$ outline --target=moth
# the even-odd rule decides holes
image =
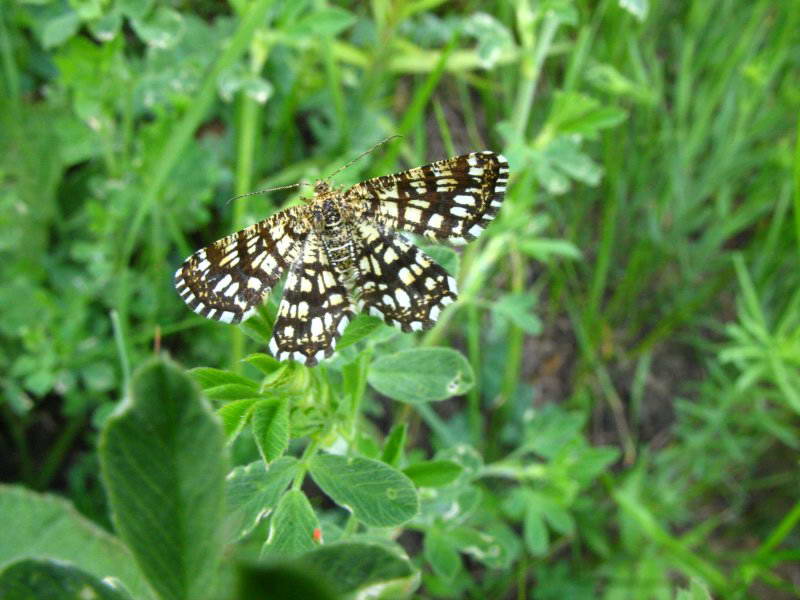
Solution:
[[[444,308],[457,298],[456,282],[448,273],[401,233],[417,234],[438,243],[464,244],[478,237],[496,215],[504,199],[509,173],[508,162],[501,154],[485,151],[462,155],[390,175],[372,178],[348,188],[332,186],[328,179],[315,182],[313,196],[300,205],[289,207],[258,223],[227,236],[189,256],[175,273],[175,288],[182,299],[196,314],[225,323],[239,323],[252,315],[284,273],[288,272],[269,348],[278,360],[293,360],[312,366],[331,355],[348,322],[360,312],[367,312],[407,332],[432,328]]]

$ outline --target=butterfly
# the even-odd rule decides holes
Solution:
[[[386,176],[372,178],[348,188],[333,188],[327,179],[315,182],[314,195],[301,205],[289,207],[260,222],[225,237],[189,256],[175,273],[175,290],[196,314],[227,323],[238,323],[250,317],[283,275],[287,274],[269,349],[278,360],[290,359],[312,366],[331,355],[347,324],[360,312],[372,314],[405,331],[419,331],[431,328],[445,307],[457,298],[456,280],[401,233],[413,233],[439,243],[464,244],[478,237],[498,212],[504,198],[509,175],[508,161],[500,154],[486,151],[462,155]]]

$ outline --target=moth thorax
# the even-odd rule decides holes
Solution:
[[[342,216],[340,211],[335,202],[329,200],[325,200],[322,206],[322,220],[324,224],[325,232],[329,234],[335,234],[342,226]]]

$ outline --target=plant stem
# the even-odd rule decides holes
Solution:
[[[521,67],[522,73],[522,81],[518,88],[514,111],[513,131],[524,138],[528,123],[533,102],[535,98],[536,87],[539,79],[544,61],[550,49],[555,34],[559,24],[559,18],[553,13],[549,11],[540,30],[538,42],[532,58],[527,61],[523,58]]]

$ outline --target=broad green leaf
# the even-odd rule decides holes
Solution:
[[[437,527],[433,527],[426,532],[424,540],[424,555],[426,559],[438,575],[446,579],[453,579],[460,569],[462,565],[461,560],[457,551],[453,545],[453,541],[448,534]]]
[[[332,584],[324,579],[314,567],[308,565],[291,562],[272,564],[246,564],[240,566],[237,576],[236,593],[231,597],[235,600],[260,600],[268,598],[272,600],[287,600],[291,599],[314,600],[341,600],[340,596],[334,593]]]
[[[456,351],[448,348],[415,348],[383,356],[373,362],[368,373],[368,382],[379,392],[400,402],[417,403],[441,400],[465,393],[474,385],[474,375],[471,367],[465,357]]]
[[[266,375],[270,375],[281,369],[282,363],[275,358],[265,353],[255,353],[246,357],[244,360],[257,368]]]
[[[563,535],[570,536],[574,534],[575,528],[575,521],[571,514],[565,509],[554,502],[546,504],[543,510],[543,515],[546,521],[554,530]]]
[[[528,293],[506,294],[492,306],[492,311],[508,319],[518,327],[529,334],[536,335],[541,333],[542,326],[541,322],[537,316],[530,311],[536,302],[536,297]]]
[[[364,542],[337,542],[324,545],[304,554],[299,561],[319,571],[331,581],[336,592],[341,595],[358,593],[358,597],[369,598],[406,598],[418,584],[416,574],[410,562],[384,545]]]
[[[268,463],[275,460],[284,454],[288,447],[290,434],[289,429],[289,402],[285,399],[272,399],[268,400],[261,400],[253,406],[251,419],[254,438],[264,461]]]
[[[273,326],[277,309],[274,298],[275,294],[271,294],[269,301],[259,306],[255,314],[240,325],[242,331],[259,344],[264,347],[268,346],[271,338]]]
[[[463,471],[463,467],[459,464],[455,462],[447,460],[432,460],[418,463],[411,465],[402,471],[419,487],[443,487],[457,480]]]
[[[548,533],[540,512],[537,507],[529,507],[525,512],[523,523],[523,536],[528,550],[535,556],[544,556],[547,552],[549,545],[549,538]]]
[[[251,397],[257,395],[259,386],[258,383],[248,378],[229,371],[205,367],[200,367],[189,370],[189,373],[198,383],[203,390],[207,390],[228,384],[236,384],[252,389]]]
[[[151,9],[155,0],[117,0],[120,10],[127,16],[131,18],[143,18]]]
[[[78,30],[80,26],[80,15],[72,9],[66,1],[53,2],[36,13],[37,17],[33,24],[33,31],[37,34],[42,45],[46,49],[50,49],[62,44],[73,36]]]
[[[365,313],[361,313],[354,318],[347,326],[336,346],[337,350],[341,350],[362,340],[368,337],[374,332],[381,328],[383,321],[379,318]]]
[[[398,423],[393,426],[385,441],[381,458],[382,461],[392,466],[397,466],[403,457],[407,431],[407,423]]]
[[[598,100],[589,96],[575,92],[556,92],[552,110],[545,127],[552,129],[557,134],[579,134],[591,138],[595,138],[600,130],[616,126],[624,120],[627,116],[624,110],[609,106],[602,106]]]
[[[5,567],[0,574],[0,598],[18,600],[41,600],[45,599],[62,600],[133,600],[125,590],[116,589],[96,576],[88,573],[72,565],[52,560],[43,560],[25,559]]]
[[[294,457],[285,456],[273,462],[267,467],[261,459],[245,466],[236,467],[228,476],[226,482],[226,536],[229,541],[235,541],[250,533],[262,519],[273,511],[279,499],[295,475],[298,462]]]
[[[100,438],[100,458],[103,476],[116,529],[132,550],[139,564],[164,600],[203,598],[213,579],[221,549],[225,467],[224,437],[221,425],[189,376],[171,362],[160,358],[151,361],[137,371],[132,381],[129,399],[121,406],[121,411],[108,420]]]
[[[10,563],[25,557],[45,556],[55,560],[72,563],[77,567],[98,578],[113,577],[119,579],[135,598],[143,600],[152,600],[156,597],[148,587],[144,576],[135,563],[129,549],[119,540],[76,511],[71,504],[61,498],[36,493],[21,487],[0,485],[0,514],[5,516],[0,537],[0,565]]]
[[[177,44],[185,29],[184,17],[178,12],[165,6],[157,6],[153,12],[143,18],[132,18],[131,23],[134,30],[143,41],[150,46],[160,49],[171,48]]]
[[[418,496],[412,482],[401,472],[379,461],[356,457],[351,458],[333,455],[316,455],[309,463],[311,476],[321,489],[339,505],[351,511],[359,520],[368,525],[378,527],[388,527],[401,525],[416,515],[419,508]]]
[[[218,409],[217,414],[222,420],[226,438],[230,438],[238,434],[247,422],[250,416],[250,412],[254,404],[262,400],[258,398],[245,398],[247,399],[236,400],[228,403]]]
[[[466,526],[461,526],[447,530],[448,543],[453,547],[471,556],[475,559],[486,564],[494,565],[494,561],[501,555],[502,548],[499,542],[491,535]]]
[[[451,276],[456,277],[458,276],[460,265],[460,257],[458,253],[450,247],[439,245],[432,245],[430,246],[422,246],[421,249],[438,264],[444,268]]]
[[[93,36],[98,40],[102,42],[108,42],[114,39],[118,34],[122,25],[122,14],[117,10],[112,9],[109,13],[89,23],[89,28]]]
[[[288,490],[280,500],[271,518],[269,537],[262,550],[262,556],[271,556],[285,558],[295,556],[313,548],[315,544],[314,537],[315,530],[320,527],[318,519],[305,494],[299,490]]]

